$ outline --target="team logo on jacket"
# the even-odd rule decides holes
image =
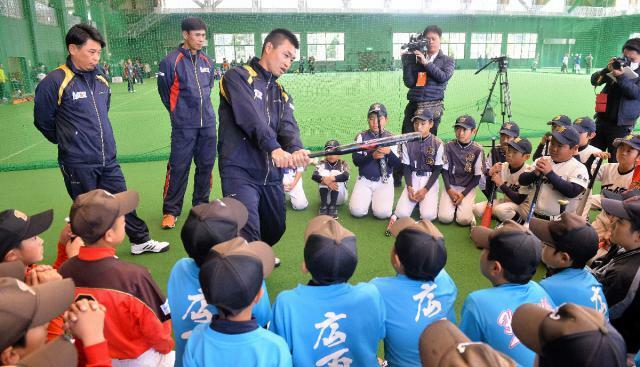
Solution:
[[[254,89],[254,100],[257,99],[258,99],[262,100],[262,96],[263,96],[262,92],[256,89]]]
[[[87,98],[87,96],[86,91],[80,91],[78,92],[72,92],[73,101],[74,100]]]
[[[203,73],[210,73],[210,68],[206,67],[200,67],[200,72]]]

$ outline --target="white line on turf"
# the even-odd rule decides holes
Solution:
[[[41,140],[19,151],[13,153],[3,158],[0,158],[0,162],[7,160],[28,150],[29,150],[42,143],[45,140]]]

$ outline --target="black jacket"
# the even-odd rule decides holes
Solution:
[[[606,112],[602,113],[596,113],[598,117],[607,121],[618,124],[616,126],[625,126],[634,127],[637,119],[640,115],[640,77],[634,79],[630,79],[623,76],[617,77],[617,83],[605,74],[609,73],[607,67],[592,74],[591,79],[591,85],[596,86],[605,85],[601,92],[608,94]],[[633,71],[640,74],[640,67]]]
[[[402,56],[403,70],[403,78],[405,86],[409,89],[407,96],[408,100],[414,102],[436,101],[444,99],[444,94],[448,81],[452,77],[455,66],[455,61],[451,57],[444,55],[440,50],[434,61],[424,66],[416,62],[416,56],[413,54],[406,54]],[[426,84],[423,86],[418,86],[420,72],[426,73]]]

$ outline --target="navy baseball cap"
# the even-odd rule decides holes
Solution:
[[[579,145],[579,139],[580,139],[578,131],[572,126],[558,126],[552,133],[553,138],[555,138],[560,144],[567,145],[571,147]]]
[[[548,121],[547,125],[564,126],[564,127],[571,126],[572,122],[570,118],[566,115],[557,115],[549,121]]]
[[[368,116],[373,113],[375,113],[380,116],[387,116],[387,110],[385,106],[381,103],[373,103],[369,108],[367,115]]]
[[[221,199],[217,199],[205,204],[201,204],[196,206],[191,209],[181,231],[181,237],[183,245],[189,257],[193,258],[199,266],[202,263],[212,247],[218,244],[232,239],[238,236],[240,231],[245,225],[248,219],[248,212],[245,206],[239,201],[231,197],[225,197]]]
[[[335,140],[330,140],[325,143],[324,148],[326,150],[330,150],[334,148],[339,147],[340,145],[339,141]]]
[[[434,224],[429,221],[423,220],[419,222],[415,222],[412,218],[406,217],[397,220],[390,229],[391,232],[396,238],[394,245],[394,249],[404,269],[405,275],[411,279],[425,281],[433,281],[444,267],[447,260],[447,254],[442,233],[438,230]]]
[[[597,253],[599,240],[595,229],[581,216],[571,212],[564,212],[558,221],[549,221],[532,217],[529,229],[543,242],[548,244],[559,251],[568,253],[576,265],[583,267],[589,259],[593,258]]]
[[[476,125],[475,119],[469,115],[463,115],[459,117],[458,117],[455,122],[454,127],[462,127],[466,129],[475,129]]]
[[[411,121],[413,121],[417,119],[420,119],[426,121],[432,121],[434,117],[433,113],[430,109],[426,108],[421,110],[420,110],[415,113],[414,117],[412,117]]]
[[[52,209],[30,216],[20,211],[13,209],[10,209],[0,212],[0,262],[8,252],[20,246],[21,241],[38,235],[46,231],[51,225],[53,218],[53,211]]]
[[[256,296],[262,286],[263,280],[272,272],[275,262],[275,256],[271,247],[266,243],[258,241],[248,243],[243,237],[238,237],[217,245],[211,250],[200,268],[199,278],[203,293],[207,302],[234,315],[248,307]]]
[[[505,122],[502,126],[500,131],[499,132],[500,134],[504,134],[514,138],[519,136],[520,134],[520,129],[517,123],[513,122]]]
[[[635,228],[640,228],[640,201],[637,196],[636,197],[632,197],[622,201],[610,199],[602,198],[601,203],[602,209],[607,213],[617,217],[631,221],[634,225]]]
[[[529,303],[519,307],[513,315],[511,326],[516,336],[525,346],[534,351],[538,355],[540,367],[551,366],[571,366],[594,367],[599,366],[622,367],[626,366],[626,346],[624,340],[612,325],[604,319],[603,315],[594,309],[570,303],[564,303],[555,310],[548,310],[536,304]]]
[[[581,117],[575,120],[572,126],[579,132],[577,133],[592,133],[596,131],[596,126],[594,121],[590,118],[585,116],[586,117]]]
[[[530,154],[532,150],[532,146],[529,140],[525,138],[521,138],[517,137],[515,139],[507,142],[507,144],[523,154]]]
[[[507,220],[500,226],[493,230],[489,228],[478,226],[473,227],[471,231],[471,238],[479,248],[488,249],[489,253],[488,258],[490,260],[499,261],[502,266],[511,273],[533,276],[541,259],[541,243],[539,239],[525,227],[511,220]]]
[[[624,137],[615,139],[612,145],[617,148],[620,144],[624,144],[629,146],[633,148],[633,149],[640,150],[640,135],[636,135],[630,134]]]
[[[325,285],[343,283],[348,281],[355,271],[357,264],[357,259],[356,238],[354,234],[345,228],[332,217],[325,215],[321,215],[314,218],[309,222],[305,231],[305,239],[304,258],[306,267],[316,282]]]

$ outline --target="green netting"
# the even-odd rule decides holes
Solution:
[[[9,100],[32,95],[40,73],[50,71],[65,60],[64,34],[69,27],[79,21],[91,21],[105,35],[108,45],[103,51],[103,60],[110,66],[113,92],[110,118],[115,130],[119,157],[122,162],[161,160],[168,158],[170,130],[168,116],[157,94],[155,76],[158,62],[181,41],[180,20],[191,14],[203,18],[209,27],[206,52],[220,64],[223,58],[238,63],[259,53],[264,35],[275,27],[286,27],[298,35],[301,42],[300,57],[316,56],[315,73],[310,75],[308,62],[302,74],[297,61],[281,80],[294,99],[304,144],[315,150],[332,138],[347,142],[366,126],[366,109],[373,101],[387,104],[390,120],[389,129],[399,133],[406,97],[398,55],[400,44],[407,41],[409,34],[419,32],[428,24],[438,24],[443,30],[443,51],[455,57],[457,69],[448,86],[445,102],[446,109],[440,135],[445,138],[454,136],[450,126],[456,116],[466,113],[479,117],[496,71],[492,67],[475,76],[479,56],[488,57],[506,54],[511,57],[509,69],[513,117],[522,127],[523,136],[537,137],[547,129],[545,122],[552,116],[562,113],[575,117],[593,114],[594,93],[586,73],[585,55],[592,54],[594,67],[603,66],[610,57],[619,54],[622,43],[640,29],[640,15],[614,16],[575,16],[589,14],[581,5],[594,5],[593,15],[615,2],[573,2],[567,5],[567,13],[580,4],[580,12],[555,16],[531,15],[510,15],[497,11],[490,14],[419,14],[384,12],[304,13],[252,11],[237,12],[211,11],[174,12],[156,7],[156,1],[0,0],[0,60],[9,79],[2,90]],[[0,171],[56,166],[56,147],[46,141],[33,126],[33,103],[0,105],[1,142],[0,147]],[[127,85],[118,82],[124,60],[129,58],[149,64],[150,73],[144,73],[144,84],[136,84],[136,94],[127,93]],[[484,141],[496,133],[496,125],[482,125],[478,137]],[[582,54],[582,73],[573,74],[574,54]],[[570,54],[569,73],[560,73],[562,56]],[[217,90],[211,95],[214,106],[218,107],[219,97]],[[535,61],[538,71],[531,71]]]

